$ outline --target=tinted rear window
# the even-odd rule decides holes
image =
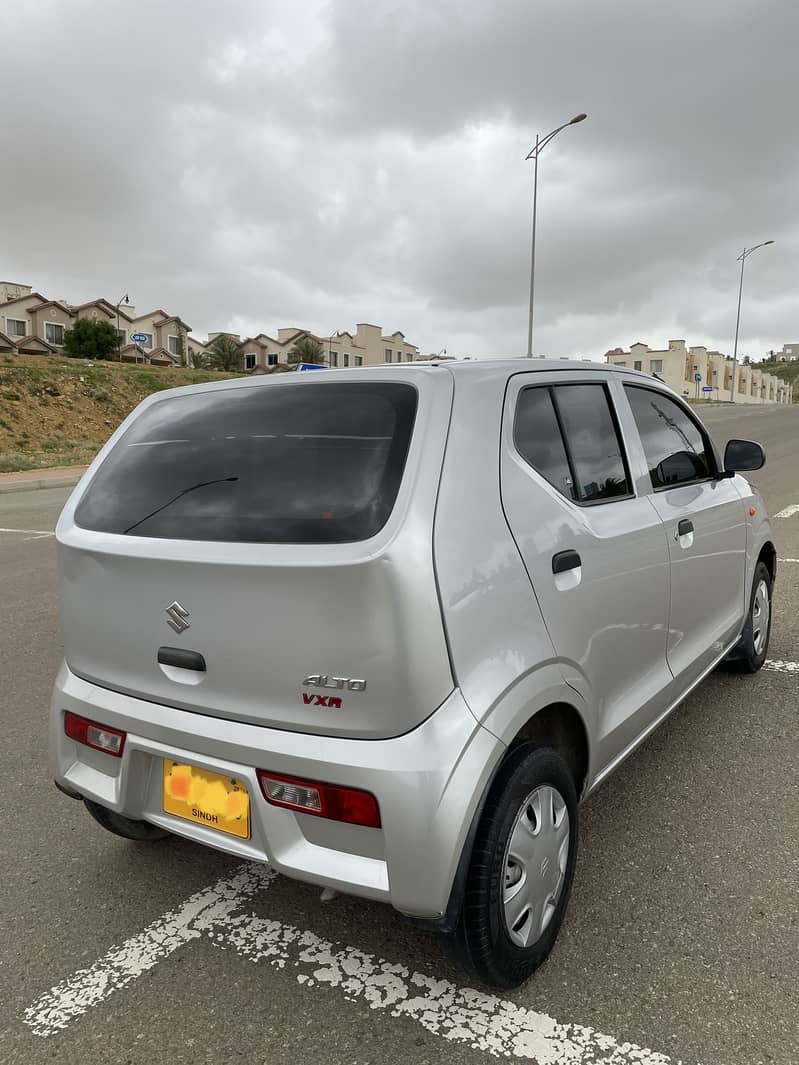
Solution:
[[[416,389],[401,383],[354,383],[263,385],[182,396],[155,403],[131,425],[101,466],[76,510],[75,523],[88,529],[126,535],[187,540],[301,543],[336,543],[363,540],[376,534],[386,523],[397,496],[412,433],[417,403]]]

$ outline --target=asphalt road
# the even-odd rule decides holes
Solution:
[[[799,606],[799,561],[780,564],[770,658],[776,665],[752,678],[719,673],[709,678],[583,808],[577,882],[565,926],[550,960],[526,986],[499,1001],[467,991],[463,977],[443,959],[436,939],[413,930],[388,908],[344,898],[321,903],[318,890],[277,877],[259,887],[245,870],[246,892],[233,887],[241,863],[176,838],[156,845],[131,844],[107,834],[49,783],[46,746],[46,707],[60,656],[53,541],[50,533],[67,494],[64,489],[0,496],[0,872],[0,995],[0,1061],[8,1065],[123,1063],[362,1063],[489,1062],[494,1052],[559,1065],[661,1063],[660,1055],[692,1065],[794,1065],[799,1059],[799,1005],[797,725]],[[730,435],[755,437],[768,451],[768,466],[756,475],[772,515],[799,501],[799,409],[707,409],[706,420],[721,443]],[[799,511],[773,521],[780,559],[799,560]],[[201,921],[232,890],[231,914]],[[368,955],[392,963],[377,973]],[[41,1002],[59,1002],[62,1013],[49,1013]],[[637,1058],[627,1042],[652,1050]]]

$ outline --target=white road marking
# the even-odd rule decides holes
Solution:
[[[255,963],[266,961],[279,970],[295,970],[297,982],[305,988],[337,988],[348,1001],[360,1001],[373,1010],[387,1010],[392,1017],[405,1017],[447,1041],[460,1043],[498,1057],[510,1057],[551,1065],[672,1065],[668,1057],[630,1043],[621,1042],[579,1024],[561,1024],[549,1016],[484,993],[410,970],[350,947],[337,946],[308,931],[251,914],[235,913],[251,896],[267,888],[275,874],[263,865],[242,865],[237,873],[196,894],[135,936],[111,950],[89,968],[80,970],[45,994],[26,1010],[24,1020],[38,1036],[51,1036],[170,955],[183,944],[205,933],[213,943]]]
[[[799,563],[799,559],[795,558],[779,558],[778,561],[779,564],[792,563]]]
[[[461,1043],[494,1056],[524,1059],[547,1065],[670,1065],[672,1059],[646,1048],[618,1041],[580,1024],[561,1024],[551,1017],[489,994],[416,972],[352,948],[335,946],[313,934],[273,920],[244,915],[232,919],[222,931],[210,933],[214,942],[224,947],[231,946],[242,956],[254,962],[267,961],[278,969],[295,968],[297,981],[307,988],[326,987],[339,989],[349,1001],[363,1001],[371,1010],[387,1010],[392,1017],[406,1017],[447,1041]]]
[[[246,898],[267,887],[274,874],[269,868],[254,865],[244,866],[233,876],[219,880],[216,884],[191,896],[178,908],[165,914],[138,934],[110,950],[87,969],[81,969],[43,995],[25,1011],[24,1020],[38,1036],[49,1036],[66,1027],[73,1021],[167,957],[182,945],[228,919]]]
[[[799,504],[791,504],[773,516],[776,518],[791,518],[794,514],[799,513]]]
[[[799,673],[799,662],[780,660],[775,660],[767,659],[762,667],[767,670],[789,673]]]
[[[54,536],[54,531],[46,531],[25,529],[7,528],[0,528],[0,533],[8,533],[25,534],[24,539],[26,540],[32,540]]]

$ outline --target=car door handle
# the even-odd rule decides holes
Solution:
[[[206,671],[205,659],[200,653],[186,649],[162,646],[158,649],[157,658],[158,664],[202,672]]]
[[[569,549],[555,554],[552,559],[552,571],[555,575],[562,573],[581,567],[581,559],[579,554],[574,549]]]
[[[677,529],[678,536],[684,536],[694,532],[693,522],[688,519],[683,519],[679,521]]]

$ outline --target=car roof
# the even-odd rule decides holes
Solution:
[[[485,381],[487,376],[492,380],[500,382],[520,373],[541,373],[566,372],[577,374],[624,374],[669,388],[661,379],[645,372],[598,362],[561,359],[516,357],[461,360],[454,359],[336,369],[333,373],[271,374],[250,375],[178,387],[159,391],[146,398],[143,403],[147,405],[173,396],[245,388],[272,386],[283,387],[299,381],[306,385],[310,382],[359,380],[376,375],[391,376],[394,380],[401,379],[411,380],[420,375],[439,375],[443,372],[452,374],[453,378],[467,381],[471,377]]]

